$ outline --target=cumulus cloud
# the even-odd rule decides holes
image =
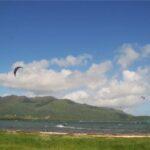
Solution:
[[[121,107],[125,110],[130,110],[127,108],[131,108],[142,103],[141,96],[150,97],[150,66],[139,66],[133,70],[126,68],[134,62],[137,58],[138,60],[139,55],[132,47],[128,46],[123,46],[123,51],[120,56],[118,60],[120,64],[124,69],[120,71],[120,78],[118,79],[114,78],[116,72],[113,71],[115,65],[109,60],[97,63],[93,63],[84,71],[64,68],[70,64],[64,65],[60,70],[56,70],[51,68],[51,61],[46,60],[36,61],[26,63],[22,61],[16,62],[12,65],[12,70],[7,73],[0,73],[0,86],[23,90],[25,94],[23,95],[34,96],[41,96],[48,95],[55,96],[59,98],[67,98],[79,103],[84,103],[96,106],[103,106],[117,108]],[[24,67],[18,71],[16,77],[14,77],[13,72],[14,67],[20,65]],[[80,63],[70,63],[73,65],[82,64],[84,61],[79,60]],[[123,58],[123,56],[128,59],[129,62]],[[133,53],[134,57],[130,57]]]
[[[117,63],[124,69],[128,68],[129,66],[139,58],[139,53],[137,52],[136,51],[132,46],[131,44],[124,44],[121,48],[120,53],[118,57]]]
[[[109,70],[111,66],[111,62],[109,61],[103,62],[99,64],[95,64],[90,67],[89,69],[84,72],[77,70],[72,71],[68,69],[61,69],[60,71],[56,71],[52,69],[49,69],[48,65],[48,61],[44,60],[38,62],[36,61],[27,64],[23,62],[18,62],[14,63],[12,68],[13,68],[18,65],[22,65],[23,69],[18,71],[17,73],[17,77],[14,77],[13,72],[13,71],[6,73],[1,73],[0,76],[0,85],[3,86],[7,87],[20,89],[27,90],[32,92],[41,94],[42,93],[46,93],[52,94],[56,92],[62,92],[60,91],[67,92],[68,90],[72,90],[82,88],[96,89],[103,85],[106,81],[107,79],[104,74]]]
[[[110,70],[111,70],[112,66],[112,65],[111,61],[105,61],[99,64],[92,64],[92,65],[87,72],[90,74],[102,74]]]
[[[64,98],[70,99],[75,101],[79,103],[87,103],[87,98],[88,100],[89,96],[86,91],[81,90],[79,91],[72,92],[64,96]]]
[[[123,72],[123,77],[125,81],[138,81],[140,78],[139,74],[133,71],[125,70]]]
[[[22,61],[19,61],[15,63],[12,65],[12,69],[13,69],[18,66],[22,66],[26,68],[29,68],[31,70],[35,70],[33,71],[38,70],[36,71],[43,69],[45,69],[49,67],[49,61],[47,60],[42,60],[38,61],[34,61],[30,63],[26,64]]]
[[[82,65],[86,64],[88,61],[92,59],[92,56],[88,54],[83,54],[76,57],[71,55],[70,55],[65,58],[59,58],[61,59],[57,58],[53,58],[50,63],[53,65],[57,65],[61,67],[75,66]]]
[[[145,45],[142,49],[142,56],[145,57],[150,57],[150,44]]]

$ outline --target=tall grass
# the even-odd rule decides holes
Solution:
[[[79,136],[59,135],[47,135],[32,133],[16,133],[0,132],[0,150],[150,150],[150,138],[105,138],[101,137],[83,136]]]

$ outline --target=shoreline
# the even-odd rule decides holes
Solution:
[[[115,138],[113,137],[120,138],[138,138],[149,137],[150,139],[150,134],[104,134],[96,133],[98,134],[94,133],[74,133],[60,132],[39,132],[40,134],[49,135],[62,135],[77,136],[84,136],[99,137],[108,137],[112,138],[110,137]]]
[[[4,131],[0,131],[1,132],[3,132],[15,134],[19,133],[32,134],[47,135],[57,135],[64,136],[62,135],[77,137],[97,137],[112,138],[150,138],[150,133],[148,134],[118,134],[120,133],[116,134],[112,134],[96,133],[82,133],[78,132],[78,133],[73,132],[75,133],[63,132],[52,132],[36,131],[29,131],[13,130],[2,130]]]

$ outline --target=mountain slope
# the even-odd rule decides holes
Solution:
[[[125,121],[135,118],[132,116],[127,114],[122,111],[108,108],[89,106],[90,105],[76,103],[66,99],[58,99],[51,97],[40,97],[30,98],[22,96],[8,96],[4,97],[0,97],[0,119],[36,119],[57,120],[71,120],[102,121]]]

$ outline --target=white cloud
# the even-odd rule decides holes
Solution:
[[[72,99],[73,100],[80,103],[86,103],[92,105],[100,106],[117,107],[123,106],[124,108],[131,107],[139,103],[140,103],[140,99],[141,95],[148,96],[150,88],[149,80],[150,69],[146,67],[146,68],[139,68],[135,71],[123,70],[122,74],[123,78],[122,80],[117,80],[113,78],[108,77],[106,73],[112,69],[112,64],[110,61],[106,61],[99,64],[93,64],[89,69],[84,72],[81,72],[77,70],[73,71],[67,69],[63,69],[59,71],[51,70],[53,69],[48,69],[48,64],[46,60],[42,61],[26,64],[21,62],[24,67],[23,71],[18,73],[16,79],[12,72],[0,74],[0,85],[3,86],[20,89],[27,90],[26,95],[54,95]],[[13,66],[20,64],[21,63],[17,62]]]
[[[138,81],[140,78],[140,76],[138,75],[139,74],[133,71],[125,70],[124,69],[123,74],[124,80],[129,81]]]
[[[26,64],[23,62],[17,62],[11,66],[13,66],[13,67],[17,65],[23,65],[23,70],[17,73],[17,77],[14,77],[13,72],[14,71],[7,73],[1,73],[0,76],[0,85],[13,88],[23,89],[31,91],[38,93],[39,92],[51,93],[56,92],[70,90],[85,87],[83,88],[87,87],[89,88],[93,86],[97,87],[102,85],[106,79],[103,74],[108,71],[108,68],[110,68],[111,64],[110,62],[104,62],[100,64],[95,64],[94,66],[97,66],[97,74],[95,68],[93,69],[93,64],[87,71],[83,72],[77,71],[79,70],[72,71],[67,69],[63,69],[59,71],[56,71],[52,69],[48,69],[48,65],[49,63],[45,60],[43,60],[38,62],[37,61],[31,62],[33,63]]]
[[[88,96],[87,92],[81,90],[81,91],[72,92],[64,96],[64,98],[70,99],[76,101],[74,102],[82,103],[86,103],[88,98],[89,98],[89,94]]]
[[[118,108],[122,107],[124,110],[128,110],[133,107],[142,103],[141,96],[150,97],[150,67],[142,67],[140,66],[133,70],[129,70],[127,67],[133,63],[139,56],[130,46],[124,46],[123,51],[119,57],[120,63],[124,69],[120,73],[120,79],[114,78],[116,71],[113,73],[114,66],[111,61],[108,60],[100,63],[93,63],[87,70],[83,71],[77,70],[73,70],[62,68],[58,71],[51,68],[51,61],[44,60],[38,61],[34,61],[30,63],[21,62],[17,62],[12,65],[12,71],[7,73],[0,73],[0,86],[2,86],[17,89],[22,89],[26,95],[31,96],[41,96],[48,95],[55,96],[61,98],[68,98],[80,103],[86,103],[91,105],[100,106],[105,106],[109,107]],[[19,70],[16,77],[14,77],[13,72],[13,68],[19,65],[23,66],[23,69]],[[125,54],[125,58],[127,58],[129,62],[123,58],[123,54]],[[131,57],[132,53],[135,57]],[[73,63],[77,65],[79,63]],[[83,62],[82,60],[78,62]],[[123,65],[122,63],[126,63]],[[64,67],[67,65],[63,65]]]
[[[128,68],[132,63],[133,65],[133,61],[134,63],[139,57],[139,53],[134,50],[132,46],[133,45],[128,44],[124,44],[121,48],[120,53],[118,57],[117,63],[124,69]]]
[[[97,74],[95,75],[99,74],[102,74],[110,70],[111,70],[112,66],[112,65],[111,61],[107,61],[103,62],[99,64],[92,64],[92,65],[87,72],[90,74]]]
[[[150,57],[150,44],[145,45],[142,49],[142,56],[145,57]]]
[[[71,55],[70,55],[65,58],[59,58],[61,59],[57,58],[52,59],[50,63],[53,65],[57,65],[61,67],[75,66],[82,65],[86,64],[88,61],[92,59],[92,56],[88,54],[83,54],[76,57]]]
[[[39,71],[37,70],[45,69],[49,67],[49,61],[47,60],[41,60],[39,61],[34,61],[30,63],[26,64],[22,61],[17,62],[12,65],[12,69],[13,69],[18,66],[23,66],[23,67],[28,69],[36,71],[35,70]]]

